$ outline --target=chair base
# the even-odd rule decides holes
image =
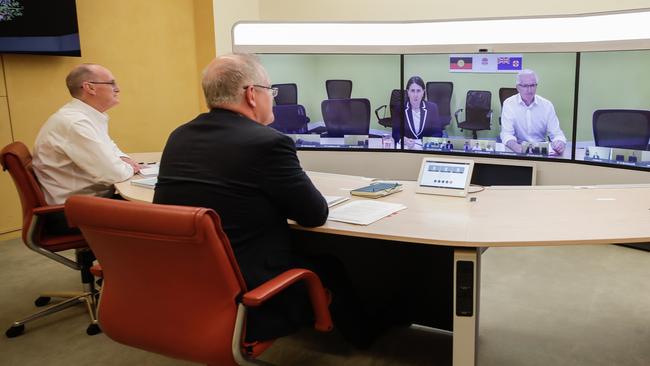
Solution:
[[[57,297],[68,298],[59,303],[50,306],[40,311],[30,315],[22,319],[15,321],[9,329],[5,333],[6,337],[11,338],[17,337],[23,333],[25,328],[25,324],[48,315],[61,311],[81,303],[85,303],[91,322],[86,331],[88,335],[94,335],[101,332],[98,323],[96,314],[97,304],[97,291],[89,291],[81,293],[55,293],[45,294],[39,297],[35,302],[35,306],[43,306],[47,304],[52,296]]]

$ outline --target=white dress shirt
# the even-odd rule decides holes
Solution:
[[[519,94],[510,97],[504,101],[501,116],[501,141],[505,144],[511,140],[515,140],[519,143],[524,141],[531,142],[545,142],[547,134],[551,139],[551,141],[561,141],[566,143],[566,138],[561,129],[559,123],[553,104],[548,100],[536,94],[533,101],[528,107],[524,102]]]
[[[68,197],[75,194],[110,196],[114,191],[113,184],[130,178],[134,173],[133,167],[119,158],[125,155],[108,136],[108,116],[78,99],[73,99],[49,118],[42,127],[36,139],[33,154],[33,168],[45,195],[48,204],[63,204]]]

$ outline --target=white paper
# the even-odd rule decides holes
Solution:
[[[330,220],[362,225],[368,225],[383,218],[406,208],[406,206],[401,204],[390,203],[374,200],[357,200],[331,210],[328,219]]]
[[[326,199],[329,208],[330,207],[346,201],[349,200],[349,197],[339,196],[327,195],[322,196]]]
[[[154,177],[158,175],[159,173],[159,165],[148,165],[147,167],[143,168],[139,171],[139,174],[145,177]]]
[[[130,181],[132,185],[134,185],[146,188],[154,189],[157,182],[157,177],[151,177],[153,178],[133,179]]]

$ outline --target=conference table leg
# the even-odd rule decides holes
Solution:
[[[454,249],[453,282],[453,349],[452,358],[453,366],[461,366],[476,365],[479,316],[480,272],[480,248],[460,248]]]

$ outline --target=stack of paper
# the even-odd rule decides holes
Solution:
[[[357,200],[331,210],[328,219],[330,220],[362,225],[368,225],[380,219],[406,208],[406,206],[401,204],[391,203],[373,200]]]
[[[157,177],[150,177],[152,178],[134,179],[130,181],[132,185],[140,186],[145,188],[154,189],[157,182]]]
[[[159,165],[148,165],[148,166],[141,169],[138,174],[139,174],[144,177],[154,177],[158,175],[159,173]]]
[[[349,197],[339,196],[324,195],[323,197],[326,199],[328,206],[329,207],[331,207],[338,204],[346,201],[349,200]]]

